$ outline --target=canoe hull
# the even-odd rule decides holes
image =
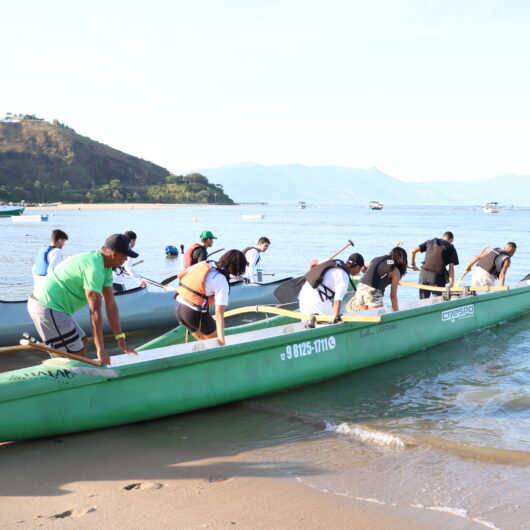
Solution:
[[[381,324],[347,323],[305,329],[299,324],[284,324],[278,327],[276,336],[237,343],[237,334],[233,344],[221,348],[202,343],[170,347],[176,350],[185,347],[187,353],[138,363],[99,369],[100,377],[75,373],[81,363],[69,361],[61,364],[63,373],[56,366],[58,361],[50,361],[41,366],[0,375],[0,416],[10,420],[0,423],[0,441],[60,434],[135,422],[198,409],[251,397],[326,379],[409,354],[515,317],[530,311],[530,286],[447,302],[430,303],[418,308],[386,314]],[[146,350],[145,355],[154,355],[162,350]],[[112,372],[117,377],[107,379],[104,375]],[[193,347],[205,349],[190,352]],[[260,333],[271,333],[266,329]]]
[[[26,208],[22,207],[0,206],[0,217],[2,217],[21,216]]]

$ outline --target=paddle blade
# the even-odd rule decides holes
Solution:
[[[296,302],[301,289],[306,280],[304,276],[299,277],[291,279],[276,288],[273,294],[277,301],[281,304]]]

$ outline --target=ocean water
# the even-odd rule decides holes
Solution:
[[[481,526],[501,528],[530,528],[530,314],[404,358],[321,383],[218,408],[122,428],[134,432],[157,432],[161,443],[213,439],[221,454],[246,451],[264,465],[273,462],[277,468],[311,487],[334,494],[374,502],[445,511]],[[343,252],[344,259],[352,251],[361,252],[367,260],[387,252],[400,240],[407,250],[447,230],[453,231],[461,264],[455,274],[460,277],[468,261],[486,245],[502,247],[509,240],[519,244],[508,273],[508,283],[515,283],[529,273],[530,247],[528,241],[529,210],[505,210],[498,214],[485,214],[478,208],[385,206],[382,212],[347,206],[310,206],[300,211],[294,205],[278,206],[191,206],[157,209],[95,210],[56,210],[48,223],[23,226],[0,218],[0,299],[22,299],[31,292],[31,266],[38,248],[46,242],[52,228],[63,228],[70,236],[64,253],[72,254],[100,247],[108,234],[131,229],[138,233],[137,250],[144,262],[137,270],[147,277],[159,281],[176,273],[181,261],[165,259],[165,245],[191,245],[203,229],[212,230],[218,238],[212,250],[250,246],[263,234],[271,239],[271,249],[262,257],[265,270],[276,278],[304,274],[310,260],[329,256],[351,239],[356,246]],[[39,360],[39,355],[4,352],[0,354],[0,371]],[[399,300],[414,300],[418,291],[401,286]],[[133,345],[139,345],[159,331],[135,335]],[[241,220],[241,214],[265,214],[262,220]],[[405,279],[416,282],[418,273],[410,272]]]

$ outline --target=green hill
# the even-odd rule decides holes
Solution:
[[[184,176],[174,176],[165,168],[122,152],[78,134],[71,128],[60,123],[56,119],[53,124],[30,115],[13,117],[9,114],[4,121],[0,121],[0,201],[53,202],[107,202],[111,201],[150,202],[189,202],[229,204],[234,203],[223,191],[222,186],[209,183],[207,178],[199,174]]]

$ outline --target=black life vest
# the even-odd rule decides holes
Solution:
[[[438,238],[434,238],[431,252],[429,252],[426,258],[422,268],[426,271],[434,272],[439,275],[444,274],[446,265],[444,259],[444,254],[447,247]]]
[[[390,255],[386,255],[372,259],[369,267],[359,282],[379,290],[384,293],[385,289],[390,283],[390,279],[388,275],[394,266],[395,262]]]
[[[504,262],[511,257],[503,250],[499,248],[495,248],[485,256],[479,259],[476,265],[481,267],[491,274],[498,278]]]
[[[339,260],[329,260],[317,265],[305,274],[304,277],[311,287],[317,290],[322,301],[330,300],[334,297],[335,293],[332,289],[323,284],[324,275],[329,270],[333,268],[340,268],[350,277],[343,261]],[[352,282],[352,286],[355,288]]]
[[[261,253],[259,249],[253,246],[251,246],[244,248],[242,251],[243,254],[246,255],[246,252],[252,249],[254,249],[258,251],[258,258],[255,263],[257,265],[261,258]]]

